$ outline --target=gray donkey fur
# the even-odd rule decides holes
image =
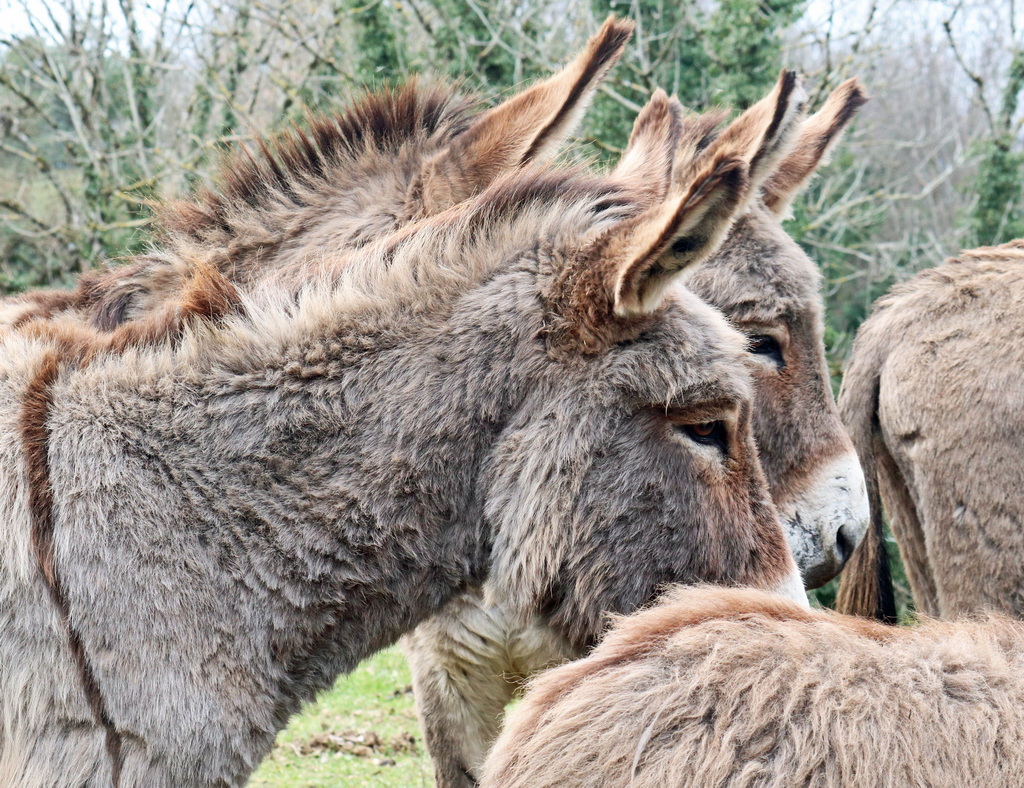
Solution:
[[[837,88],[819,112],[807,119],[790,109],[787,127],[771,127],[781,101],[799,105],[799,89],[786,93],[787,74],[764,103],[743,114],[712,144],[721,113],[683,118],[676,145],[681,159],[706,146],[728,144],[742,135],[748,159],[757,160],[752,186],[762,185],[762,196],[749,205],[718,250],[684,278],[690,289],[718,308],[751,339],[750,351],[754,376],[754,434],[773,498],[783,517],[784,528],[809,586],[820,585],[836,574],[863,534],[867,513],[863,477],[832,397],[824,354],[822,309],[817,268],[780,226],[788,204],[818,166],[865,99],[856,79]],[[580,656],[580,652],[539,619],[524,627],[486,587],[468,591],[402,641],[411,666],[418,710],[439,787],[458,788],[473,786],[490,744],[498,734],[505,707],[527,677],[558,662]],[[641,116],[624,161],[649,146]],[[775,146],[774,156],[762,153]]]
[[[671,282],[678,272],[714,251],[748,192],[747,166],[738,150],[726,148],[694,165],[671,189],[636,191],[629,177],[596,179],[573,172],[523,171],[502,179],[477,198],[326,265],[293,293],[273,285],[234,290],[202,255],[182,262],[194,270],[180,302],[125,330],[101,333],[74,319],[26,322],[3,337],[0,475],[5,536],[0,552],[0,783],[23,786],[231,786],[242,785],[299,704],[439,609],[454,596],[486,579],[525,622],[541,615],[563,639],[580,647],[599,636],[606,611],[627,612],[649,601],[664,583],[702,581],[779,588],[800,599],[798,576],[765,485],[750,431],[750,388],[743,341],[713,310]]]
[[[270,237],[260,249],[261,270],[253,268],[243,243],[232,243],[216,220],[215,208],[253,188],[243,180],[273,182],[274,151],[264,148],[264,157],[228,163],[224,197],[211,194],[168,211],[172,249],[189,249],[199,231],[211,234],[212,259],[225,274],[242,283],[261,275],[293,276],[296,237],[309,242],[315,251],[327,236],[340,245],[362,246],[366,227],[393,228],[398,217],[435,211],[442,206],[436,199],[414,210],[408,200],[422,198],[423,189],[406,190],[394,174],[423,171],[447,184],[446,195],[466,195],[489,177],[482,164],[499,171],[494,146],[525,151],[543,135],[552,145],[572,127],[566,120],[554,125],[551,119],[575,116],[615,51],[617,25],[608,22],[582,55],[559,74],[473,121],[461,116],[463,106],[435,91],[407,89],[383,97],[371,96],[336,123],[348,131],[381,115],[414,131],[410,138],[380,132],[376,145],[397,145],[397,160],[369,145],[335,161],[326,193],[285,205],[279,200],[269,215],[258,206],[246,207],[233,218],[233,233],[243,239],[257,235],[254,226],[298,227],[290,245],[278,245]],[[796,144],[771,176],[763,209],[751,208],[729,236],[724,248],[692,280],[712,303],[723,304],[748,334],[773,333],[786,346],[787,368],[779,373],[772,362],[757,365],[755,432],[775,502],[788,514],[785,526],[807,580],[819,583],[842,565],[836,536],[857,529],[856,490],[836,490],[831,472],[822,486],[809,472],[847,446],[844,432],[838,429],[823,362],[820,308],[815,267],[777,226],[780,209],[818,163],[863,96],[853,81],[836,91],[826,108],[801,128]],[[489,742],[513,686],[500,675],[519,676],[567,655],[564,644],[539,627],[518,628],[497,608],[483,609],[479,593],[468,593],[407,643],[428,743],[437,763],[441,784],[460,784],[477,741]],[[79,291],[99,325],[128,320],[177,295],[188,270],[180,255],[152,256],[142,264],[114,270]],[[466,666],[464,637],[477,646],[470,654],[479,661],[481,638],[493,641],[496,618],[506,629],[503,654],[493,654],[485,665]],[[689,120],[688,140],[678,145],[682,158],[709,142],[718,115]],[[466,699],[439,690],[433,677],[468,673],[479,682]],[[855,505],[844,519],[826,510],[829,519],[818,523],[818,513],[798,499],[808,489],[832,505]],[[636,125],[641,136],[665,100],[651,103]],[[51,294],[40,293],[15,301],[19,316],[27,303],[47,304]],[[458,162],[451,151],[467,149],[466,137],[476,139],[476,154]],[[749,134],[750,112],[725,135]],[[275,151],[286,161],[296,156],[294,139]],[[326,210],[316,220],[299,218],[319,205]],[[629,155],[615,174],[626,179],[630,172]],[[630,156],[651,154],[634,144]],[[749,141],[748,157],[760,150]],[[762,160],[761,173],[773,172]],[[785,418],[795,410],[804,418]]]

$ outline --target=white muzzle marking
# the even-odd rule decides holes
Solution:
[[[794,500],[780,505],[780,516],[795,559],[808,587],[817,587],[837,575],[854,549],[864,536],[869,522],[869,511],[864,476],[855,452],[851,450],[826,464]]]

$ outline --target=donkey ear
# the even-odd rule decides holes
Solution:
[[[651,312],[659,306],[666,287],[677,274],[713,253],[721,242],[750,191],[747,164],[741,158],[725,155],[706,157],[701,168],[692,169],[687,181],[671,192],[667,200],[612,231],[603,241],[607,244],[601,255],[614,269],[612,288],[615,314],[622,318]]]
[[[846,127],[868,99],[864,88],[855,76],[843,83],[832,92],[821,109],[804,123],[793,150],[781,163],[764,186],[764,203],[775,213],[781,216],[786,214],[792,201],[804,187],[818,167],[826,162]]]
[[[800,78],[795,71],[783,70],[771,93],[738,116],[708,147],[709,155],[722,154],[741,158],[748,167],[752,195],[777,168],[794,144],[807,97]],[[694,149],[682,146],[677,157],[677,169],[683,173],[694,154]]]
[[[675,157],[675,183],[680,190],[687,191],[700,187],[724,162],[737,161],[744,165],[742,182],[736,181],[732,189],[721,192],[721,212],[713,210],[706,226],[714,231],[694,245],[681,237],[662,247],[660,260],[654,270],[654,282],[658,281],[659,272],[674,272],[690,266],[712,253],[720,244],[732,221],[758,192],[759,188],[779,166],[784,157],[790,153],[803,112],[806,95],[798,75],[792,71],[783,71],[771,93],[744,112],[715,137],[715,133],[723,118],[723,112],[716,111],[684,118]],[[625,308],[643,310],[644,298],[634,304],[624,300]]]
[[[637,117],[626,150],[611,174],[612,179],[621,183],[633,193],[646,196],[653,202],[661,202],[665,197],[671,185],[676,152],[682,130],[683,107],[675,97],[671,98],[659,87]]]
[[[600,30],[588,43],[583,52],[557,74],[532,86],[482,115],[428,166],[424,179],[425,198],[431,203],[454,204],[484,189],[500,175],[524,164],[551,156],[573,131],[583,115],[599,84],[621,55],[635,27],[631,21],[609,17]]]

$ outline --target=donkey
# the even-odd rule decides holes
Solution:
[[[766,166],[761,194],[738,219],[720,249],[685,278],[686,287],[721,310],[749,339],[749,349],[755,363],[755,437],[768,481],[808,588],[817,588],[837,576],[864,535],[869,517],[864,477],[856,454],[833,399],[825,354],[821,276],[817,266],[781,226],[791,204],[834,149],[846,127],[868,98],[856,77],[836,87],[818,112],[800,124],[793,148],[775,167]]]
[[[817,268],[780,226],[789,204],[836,143],[842,131],[866,99],[859,83],[852,79],[835,90],[818,113],[804,121],[798,108],[803,99],[794,74],[785,73],[771,95],[739,117],[714,143],[711,138],[723,115],[716,113],[683,119],[677,149],[683,161],[696,150],[732,143],[742,134],[751,165],[752,195],[760,185],[762,195],[747,206],[718,251],[684,278],[690,289],[718,308],[748,337],[755,379],[754,435],[773,499],[783,516],[787,537],[809,586],[820,585],[833,577],[861,538],[868,516],[863,476],[833,401],[824,354],[822,307]],[[581,654],[538,620],[526,627],[505,612],[502,601],[487,594],[487,586],[468,591],[402,641],[411,667],[420,720],[440,788],[475,786],[480,767],[499,730],[504,709],[524,679],[535,672]],[[623,162],[647,148],[641,115]]]
[[[592,788],[615,786],[701,788],[764,788],[877,786],[1017,788],[1024,773],[1024,624],[1007,618],[951,623],[928,621],[914,628],[894,628],[860,618],[804,609],[763,593],[737,589],[693,588],[674,590],[653,608],[622,619],[587,658],[539,676],[511,717],[485,766],[482,786],[489,788]]]
[[[840,408],[865,468],[872,501],[872,528],[842,585],[839,603],[846,612],[892,618],[894,613],[883,539],[882,502],[903,559],[916,605],[929,615],[946,618],[986,609],[1024,618],[1024,504],[1018,492],[1024,488],[1024,434],[1014,426],[1019,422],[1017,393],[1024,378],[1024,354],[1019,343],[1024,324],[1019,308],[1024,298],[1024,240],[975,250],[923,272],[880,299],[858,333],[840,396]]]
[[[241,786],[301,703],[484,579],[504,599],[516,599],[524,622],[538,617],[577,649],[597,640],[606,611],[626,613],[650,601],[665,583],[703,581],[775,589],[806,605],[799,576],[768,493],[751,435],[751,392],[743,339],[711,308],[677,284],[678,273],[715,251],[749,193],[748,159],[737,142],[697,159],[671,185],[671,156],[637,159],[617,176],[593,177],[576,170],[521,169],[500,178],[481,194],[363,247],[331,258],[295,292],[267,284],[235,288],[199,250],[180,301],[106,333],[72,318],[28,321],[2,338],[0,475],[5,536],[0,542],[0,776],[6,784],[70,786]]]
[[[173,201],[159,209],[156,223],[164,249],[133,259],[129,264],[83,276],[75,291],[33,291],[0,303],[0,325],[16,325],[32,320],[73,313],[106,331],[179,301],[193,274],[188,261],[201,258],[236,285],[318,261],[341,250],[359,248],[418,219],[435,214],[479,193],[502,175],[524,165],[549,160],[573,132],[602,80],[621,55],[634,27],[631,21],[610,17],[568,66],[484,113],[473,114],[473,102],[440,87],[423,88],[414,83],[366,95],[347,112],[312,119],[307,129],[294,129],[273,141],[258,140],[255,155],[243,149],[222,163],[219,188],[203,190],[193,199]]]
[[[571,132],[603,77],[619,56],[631,32],[631,23],[610,18],[578,57],[561,72],[472,120],[468,103],[438,89],[425,90],[414,86],[368,96],[347,113],[314,122],[309,132],[296,130],[274,143],[260,142],[257,156],[242,151],[223,164],[221,189],[173,203],[161,212],[158,223],[170,252],[148,254],[125,266],[86,276],[73,292],[40,291],[16,297],[0,307],[0,323],[19,324],[29,320],[74,314],[107,331],[175,303],[191,272],[182,262],[199,254],[233,283],[243,285],[268,278],[296,282],[320,265],[326,250],[363,247],[369,237],[385,234],[464,200],[510,169],[550,157]],[[803,129],[798,147],[772,176],[761,211],[751,208],[705,276],[695,277],[692,289],[723,310],[750,336],[755,357],[770,360],[758,376],[755,430],[770,485],[806,585],[813,589],[836,575],[862,534],[866,511],[860,473],[832,402],[825,372],[817,269],[778,226],[789,200],[811,174],[864,99],[862,89],[852,81],[836,92],[821,113]],[[713,114],[691,128],[692,144],[707,146],[718,116]],[[273,188],[275,200],[256,200],[253,189]],[[284,179],[283,165],[294,177]]]
[[[786,119],[759,151],[749,145],[748,155],[759,155],[762,177],[771,174],[772,192],[760,213],[769,218],[754,222],[752,207],[745,222],[754,225],[754,242],[738,252],[714,257],[718,273],[697,283],[755,335],[755,350],[763,355],[769,330],[788,344],[786,369],[762,373],[756,389],[755,434],[763,432],[762,459],[772,470],[769,481],[776,503],[787,512],[786,528],[807,584],[816,585],[828,579],[842,564],[845,547],[859,539],[863,494],[857,479],[834,473],[798,478],[801,470],[843,452],[845,439],[825,381],[820,309],[815,267],[781,231],[773,229],[792,195],[815,168],[863,100],[863,91],[852,81],[836,92],[825,109],[801,130],[796,150],[784,159],[770,147],[799,119],[795,109],[761,119],[764,124]],[[410,88],[396,94],[369,98],[350,115],[334,119],[348,139],[371,139],[356,128],[380,126],[380,118],[405,118],[415,134],[378,133],[366,149],[345,146],[331,168],[318,159],[330,195],[347,194],[338,184],[359,183],[360,177],[388,184],[391,201],[290,198],[287,191],[273,205],[274,226],[302,228],[300,233],[325,236],[317,220],[338,211],[338,226],[329,235],[340,245],[362,245],[362,235],[346,229],[370,224],[389,230],[399,225],[396,217],[432,212],[424,207],[411,209],[408,194],[421,195],[424,188],[407,189],[408,171],[421,172],[426,160],[431,178],[461,184],[448,192],[464,196],[488,175],[480,169],[502,158],[479,142],[456,170],[450,148],[441,156],[434,149],[444,135],[419,133],[423,129],[456,125],[418,119],[435,116],[436,110],[410,110],[442,103],[435,93],[422,98]],[[499,679],[501,673],[525,673],[525,659],[538,666],[569,656],[562,644],[540,643],[527,649],[521,644],[541,635],[535,628],[511,632],[524,655],[511,662],[502,652],[473,674],[480,691],[433,699],[433,674],[459,676],[466,666],[451,662],[452,648],[444,640],[452,623],[441,620],[423,628],[419,658],[412,654],[416,640],[407,645],[414,663],[420,708],[434,711],[423,715],[428,744],[438,760],[440,781],[458,784],[466,770],[461,764],[482,759],[484,744],[475,760],[464,754],[470,743],[491,741],[513,686]],[[261,275],[289,276],[289,268],[304,268],[291,250],[286,258],[267,232],[266,248],[232,242],[232,237],[258,237],[252,223],[272,224],[260,207],[240,198],[252,187],[238,181],[241,172],[251,180],[281,184],[276,158],[299,163],[308,176],[312,158],[297,135],[274,150],[264,146],[262,159],[241,159],[228,163],[223,194],[208,194],[194,204],[178,203],[170,213],[170,236],[187,249],[191,235],[180,228],[184,216],[212,235],[209,244],[223,252],[213,258],[221,270],[236,281],[247,282]],[[624,40],[614,22],[609,22],[576,62],[561,74],[489,113],[453,138],[465,149],[465,137],[483,139],[520,151],[537,150],[536,138],[553,139],[552,120],[576,114],[595,83],[579,76],[599,74]],[[81,303],[95,310],[99,325],[109,328],[137,318],[176,293],[183,274],[175,268],[177,257],[151,258],[142,270],[118,269],[79,289]],[[690,122],[690,145],[706,147],[719,116]],[[480,608],[480,594],[466,594],[463,625],[476,642],[471,617],[494,618],[472,608]],[[222,206],[241,201],[245,214],[225,230],[216,218]],[[468,704],[487,724],[471,724],[472,734],[449,720]],[[793,108],[801,100],[790,73],[779,83]],[[395,145],[396,149],[408,163],[384,178],[393,157],[381,145]],[[755,270],[746,255],[754,245],[767,256],[767,270]],[[762,298],[753,322],[746,296],[755,287]],[[773,430],[767,414],[778,413],[787,430]],[[733,232],[727,245],[736,251],[746,233]],[[336,149],[338,145],[321,143],[313,152]],[[647,128],[651,120],[641,115],[637,131]],[[532,120],[524,120],[523,106],[533,107]],[[747,115],[734,129],[745,129],[752,117]],[[628,155],[616,175],[629,172]],[[562,137],[572,125],[565,121],[558,128]],[[634,144],[629,155],[648,155]],[[270,272],[255,269],[254,255]],[[482,707],[480,697],[495,698]],[[768,160],[781,165],[773,173]],[[503,160],[518,162],[521,154]]]

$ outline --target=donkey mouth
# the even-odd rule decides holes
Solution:
[[[804,579],[805,586],[810,589],[820,587],[838,575],[865,533],[868,520],[868,506],[863,475],[855,455],[851,453],[836,458],[820,470],[793,500],[779,506],[787,536],[795,559]]]

